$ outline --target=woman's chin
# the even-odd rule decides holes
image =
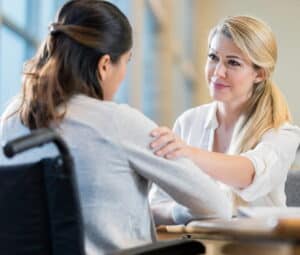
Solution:
[[[229,100],[229,98],[223,94],[219,93],[210,93],[211,97],[214,101],[218,101],[225,102]]]

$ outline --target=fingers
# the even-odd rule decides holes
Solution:
[[[158,137],[164,134],[172,132],[168,127],[161,126],[163,127],[158,127],[152,130],[150,134],[150,135],[154,137]]]
[[[156,151],[163,147],[168,145],[176,140],[176,135],[171,132],[167,132],[169,133],[164,133],[157,137],[155,139],[152,143],[151,141],[150,147],[155,151]]]
[[[181,148],[182,146],[182,144],[175,139],[171,142],[167,144],[166,144],[156,151],[155,152],[156,155],[160,156],[165,157],[175,151]]]
[[[151,131],[150,135],[154,137],[154,141],[150,143],[150,148],[153,149],[154,153],[158,156],[164,157],[170,159],[174,159],[185,155],[185,147],[187,147],[187,145],[178,137],[167,127],[157,127]]]

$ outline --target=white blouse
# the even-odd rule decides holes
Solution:
[[[297,149],[300,142],[300,127],[286,123],[277,130],[270,130],[265,133],[257,146],[253,149],[241,154],[249,159],[253,163],[255,171],[255,176],[252,183],[248,187],[241,189],[235,189],[220,182],[217,182],[227,195],[232,202],[233,214],[235,214],[238,206],[286,206],[285,184],[288,171],[295,158]],[[190,109],[183,113],[176,121],[174,125],[174,132],[178,135],[191,146],[198,147],[212,152],[214,141],[214,133],[219,124],[216,116],[217,104],[215,102]],[[163,200],[161,191],[153,193],[152,202]]]

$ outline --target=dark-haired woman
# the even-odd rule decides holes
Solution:
[[[105,1],[91,0],[74,0],[65,4],[59,12],[55,23],[51,24],[49,35],[33,59],[27,63],[23,79],[23,89],[21,95],[11,103],[2,116],[0,138],[2,144],[9,140],[25,134],[34,129],[53,126],[63,137],[69,146],[74,159],[83,211],[85,229],[86,249],[88,254],[98,254],[104,252],[113,252],[121,248],[127,248],[155,240],[155,232],[147,198],[150,185],[153,181],[174,198],[177,202],[186,206],[194,214],[199,216],[226,217],[231,216],[231,208],[226,197],[214,182],[190,161],[185,159],[171,161],[155,156],[149,148],[151,138],[148,134],[156,125],[137,111],[125,105],[119,105],[111,101],[125,75],[127,63],[130,59],[132,42],[130,25],[126,17],[113,5]],[[49,145],[20,155],[13,160],[8,160],[1,156],[1,164],[21,163],[35,161],[43,157],[56,154],[55,149]],[[175,206],[166,214],[176,214]],[[212,199],[208,194],[214,194]]]

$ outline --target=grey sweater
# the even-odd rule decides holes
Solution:
[[[179,203],[189,208],[190,212],[197,215],[208,214],[215,216],[225,217],[232,212],[227,199],[214,181],[187,159],[172,161],[155,156],[149,148],[150,137],[149,133],[156,125],[139,112],[125,105],[121,105],[111,102],[104,102],[81,95],[73,97],[68,104],[66,116],[57,130],[66,141],[75,160],[75,168],[79,185],[79,190],[84,216],[86,248],[88,254],[100,254],[147,243],[155,240],[155,232],[148,200],[148,194],[151,183],[154,182],[171,196]],[[22,125],[17,113],[6,120],[6,116],[16,110],[17,100],[7,108],[1,119],[0,139],[2,145],[9,140],[28,133],[28,129]],[[0,152],[0,159],[1,165],[6,164],[32,162],[38,160],[42,157],[56,155],[57,151],[51,144],[16,156],[13,160],[8,160]]]

